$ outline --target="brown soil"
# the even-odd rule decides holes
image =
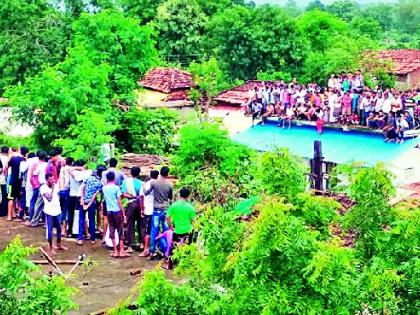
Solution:
[[[76,268],[74,275],[69,278],[68,284],[78,289],[78,291],[73,299],[79,306],[78,310],[69,312],[69,314],[88,314],[100,311],[108,308],[127,298],[130,292],[137,285],[142,273],[131,277],[130,270],[135,269],[149,270],[155,268],[156,263],[143,258],[138,258],[137,253],[133,253],[132,257],[125,259],[114,259],[110,257],[110,251],[100,245],[100,241],[93,245],[87,242],[82,246],[77,246],[74,239],[64,239],[63,243],[69,250],[65,252],[60,252],[53,258],[57,260],[77,260],[80,254],[85,254],[87,260],[93,263],[91,266],[83,265]],[[32,228],[25,227],[21,223],[11,222],[6,222],[4,218],[0,218],[0,251],[3,250],[10,240],[19,235],[26,246],[42,247],[46,248],[47,244],[45,240],[45,231],[42,227]],[[35,260],[44,260],[43,256],[39,251],[31,258]],[[60,267],[64,273],[68,272],[72,267],[72,265],[61,265]],[[47,265],[42,267],[46,273],[53,271],[52,267]]]

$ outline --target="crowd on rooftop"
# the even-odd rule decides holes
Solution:
[[[295,79],[288,83],[283,81],[277,82],[265,82],[261,84],[256,83],[248,92],[248,102],[245,107],[246,113],[252,115],[253,119],[261,117],[263,126],[269,116],[279,116],[279,127],[291,127],[292,120],[304,120],[316,122],[317,132],[322,133],[324,124],[340,124],[344,126],[354,125],[361,126],[382,131],[386,141],[403,142],[405,131],[420,127],[420,89],[409,89],[401,92],[396,89],[369,88],[365,84],[363,75],[359,71],[355,73],[345,73],[338,75],[332,74],[328,81],[327,86],[320,86],[313,83],[305,85],[298,83]]]
[[[118,167],[116,158],[107,159],[107,166],[101,164],[93,170],[88,168],[85,161],[62,156],[62,150],[58,148],[54,149],[48,155],[45,151],[29,152],[26,147],[10,148],[3,146],[0,151],[0,217],[4,217],[8,221],[18,221],[30,228],[45,227],[50,254],[55,255],[57,250],[68,250],[62,241],[63,238],[75,238],[81,247],[87,240],[94,244],[98,237],[109,247],[113,247],[112,258],[129,258],[134,250],[142,251],[139,255],[153,260],[164,258],[162,267],[171,268],[171,255],[173,247],[191,240],[192,222],[195,215],[194,205],[187,201],[190,193],[188,188],[182,188],[179,193],[179,197],[175,202],[172,183],[168,180],[169,168],[165,166],[159,170],[152,170],[144,182],[140,178],[141,170],[139,166],[131,167],[131,176],[126,176]],[[53,228],[55,228],[56,243],[53,244]]]

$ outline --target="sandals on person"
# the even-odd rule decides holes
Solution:
[[[148,252],[143,252],[139,254],[138,253],[138,257],[146,258],[150,256],[150,253]]]
[[[113,258],[120,258],[120,255],[118,254],[112,253],[111,256]]]

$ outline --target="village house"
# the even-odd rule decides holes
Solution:
[[[194,83],[192,75],[188,72],[174,68],[154,68],[145,75],[146,76],[138,81],[139,86],[144,88],[138,91],[138,105],[141,106],[150,108],[165,107],[177,108],[190,107],[194,105],[189,96],[190,91],[196,84]]]
[[[401,89],[414,88],[419,86],[420,76],[420,50],[412,49],[401,49],[399,50],[381,50],[378,54],[378,58],[384,60],[390,60],[392,64],[391,74],[395,74],[397,81],[397,87]]]

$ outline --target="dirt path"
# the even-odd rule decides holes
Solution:
[[[87,314],[105,309],[113,306],[120,301],[126,298],[139,281],[140,276],[130,276],[130,269],[140,268],[144,270],[149,270],[155,268],[156,263],[140,258],[135,253],[132,257],[125,259],[112,259],[108,250],[102,247],[99,243],[92,245],[87,243],[83,246],[76,245],[75,240],[64,240],[64,245],[69,248],[69,251],[59,253],[55,258],[59,260],[64,259],[77,260],[78,254],[85,254],[89,260],[94,264],[90,267],[84,266],[76,267],[75,276],[68,280],[69,285],[73,286],[79,290],[75,297],[75,301],[79,306],[79,310],[70,312],[69,314]],[[3,250],[10,240],[19,234],[25,245],[38,247],[41,246],[46,246],[45,235],[45,231],[42,227],[34,228],[28,228],[19,223],[11,222],[13,223],[6,222],[4,218],[0,218],[0,250]],[[35,259],[45,259],[39,252],[32,257]],[[70,270],[72,266],[62,266],[63,272]],[[50,270],[50,266],[45,266],[46,273]]]

